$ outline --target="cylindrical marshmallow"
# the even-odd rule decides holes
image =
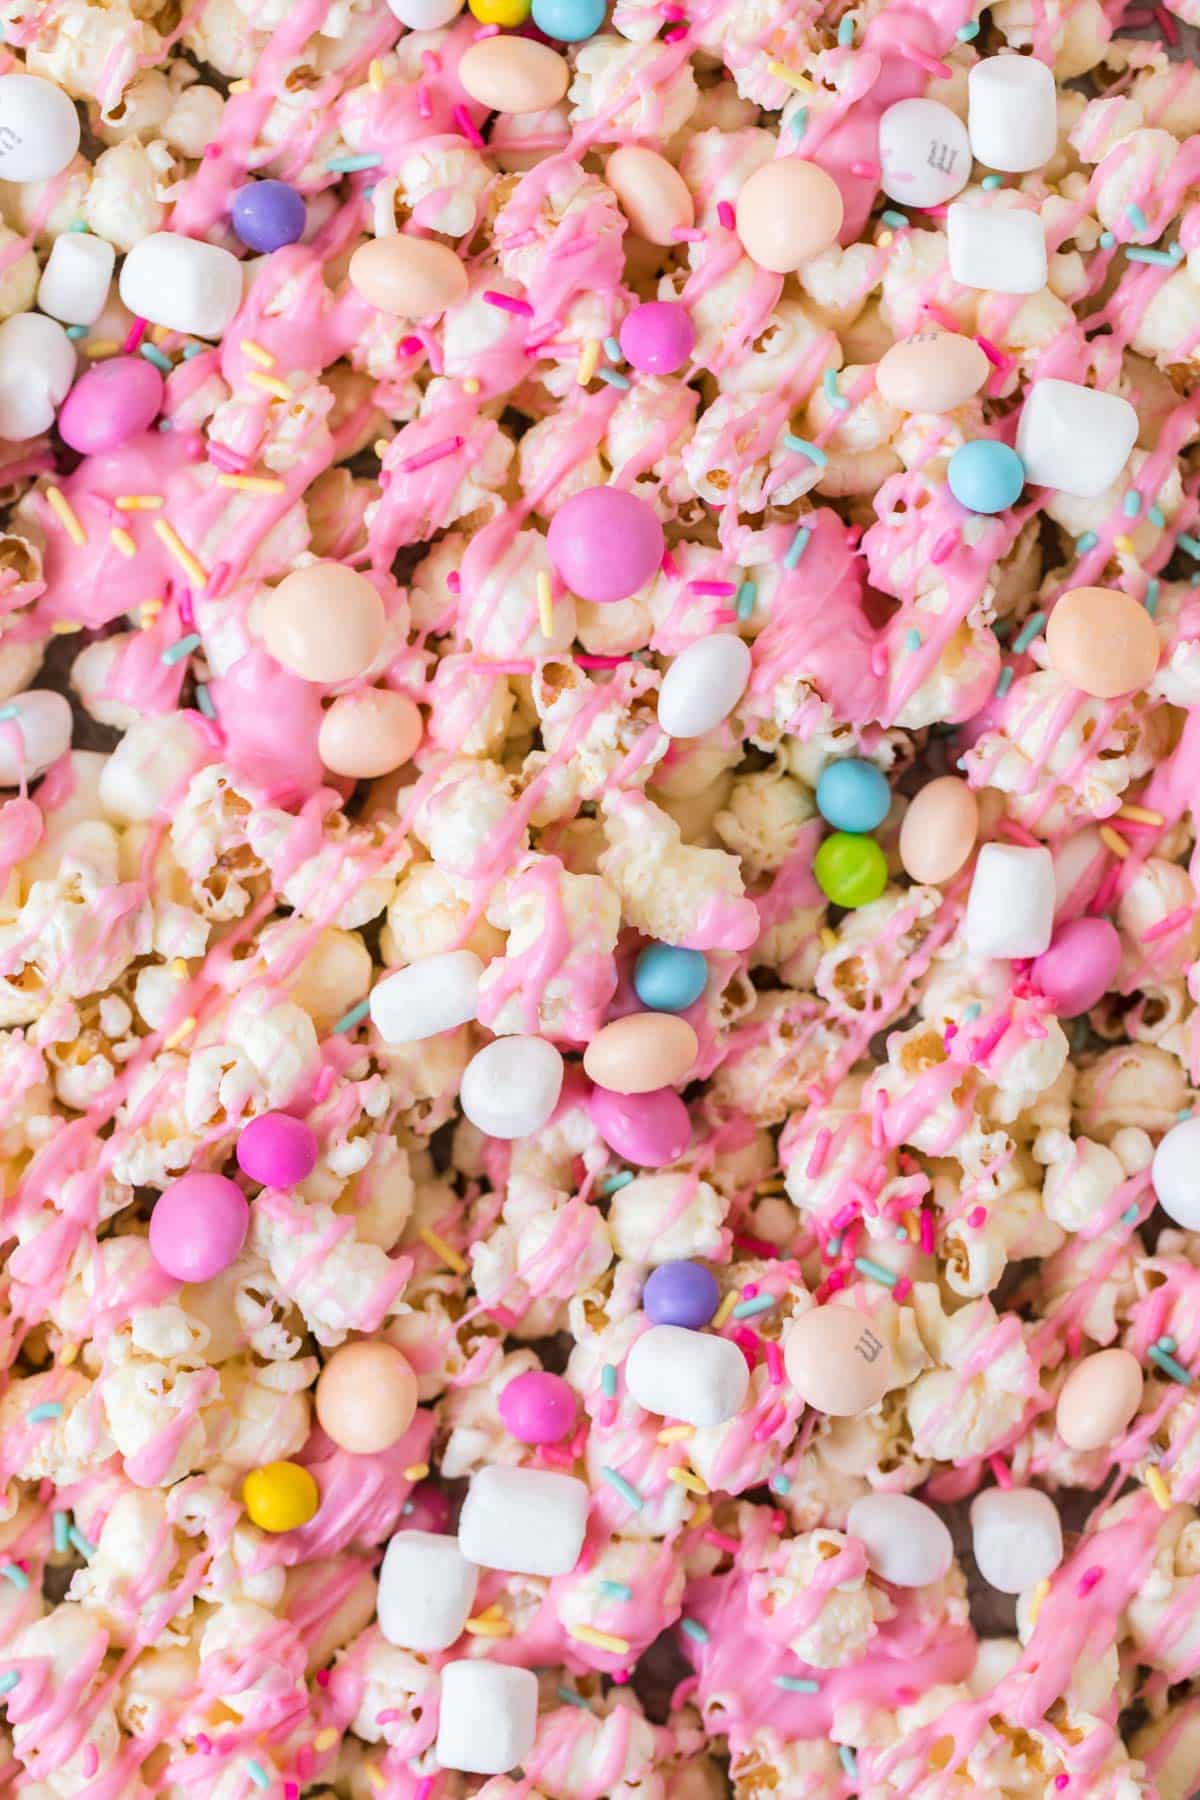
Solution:
[[[1052,934],[1055,892],[1052,857],[1046,848],[992,843],[984,845],[978,855],[966,911],[965,932],[968,949],[975,956],[1007,959],[1036,957],[1048,948]]]
[[[1032,172],[1046,165],[1057,148],[1057,94],[1055,76],[1050,67],[1035,56],[1008,54],[981,59],[968,71],[968,133],[973,157],[991,169],[1012,173]]]
[[[11,442],[24,442],[49,430],[74,380],[77,363],[75,348],[60,323],[35,312],[12,315],[0,325],[0,437]]]
[[[474,1020],[477,1010],[479,981],[484,969],[480,958],[469,950],[461,950],[432,955],[386,977],[373,988],[369,1000],[370,1018],[387,1044],[416,1042]]]
[[[878,138],[882,191],[895,201],[915,207],[929,207],[942,204],[964,189],[971,172],[971,152],[965,125],[946,105],[932,99],[908,98],[889,106],[880,117]]]
[[[674,658],[664,675],[658,699],[658,723],[668,736],[678,739],[696,738],[712,730],[730,714],[743,695],[751,673],[751,652],[742,639],[730,633],[718,633],[695,641]]]
[[[441,1672],[438,1734],[435,1751],[438,1763],[445,1769],[484,1775],[502,1775],[525,1761],[533,1747],[536,1734],[538,1695],[537,1676],[530,1670],[481,1659],[446,1663]]]
[[[41,77],[15,71],[0,77],[0,180],[15,182],[46,181],[67,168],[78,148],[81,134],[78,115],[68,94],[55,83]]]
[[[168,329],[211,340],[220,339],[236,313],[243,297],[241,265],[230,252],[218,246],[170,232],[155,232],[140,240],[124,259],[119,281],[120,299],[132,313]]]
[[[460,1086],[460,1102],[467,1119],[486,1135],[507,1140],[521,1138],[535,1132],[548,1122],[558,1103],[563,1079],[563,1059],[556,1047],[544,1039],[519,1035],[501,1036],[475,1054],[464,1071]]]
[[[515,1573],[551,1577],[571,1572],[579,1557],[586,1525],[588,1489],[581,1480],[555,1472],[494,1464],[483,1468],[473,1477],[459,1520],[459,1549],[468,1560],[480,1566]]]
[[[42,273],[37,292],[37,303],[41,311],[66,324],[91,325],[98,319],[106,303],[115,263],[116,249],[104,239],[90,233],[64,232],[56,238]]]
[[[1062,1561],[1063,1543],[1060,1519],[1053,1501],[1041,1491],[1029,1488],[990,1488],[977,1495],[970,1508],[974,1558],[981,1574],[991,1586],[1010,1595],[1024,1592],[1052,1574]]]
[[[1175,1223],[1190,1231],[1200,1229],[1200,1117],[1191,1117],[1173,1125],[1158,1144],[1152,1163],[1152,1183],[1158,1203]]]
[[[865,1544],[871,1570],[893,1585],[908,1588],[921,1587],[943,1578],[953,1561],[953,1544],[949,1530],[935,1511],[924,1503],[906,1494],[877,1492],[862,1496],[850,1508],[846,1530]]]
[[[1139,425],[1137,410],[1125,397],[1054,377],[1043,377],[1029,385],[1018,423],[1016,447],[1030,484],[1050,487],[1076,498],[1097,499],[1117,481],[1137,440]]]
[[[384,1638],[393,1645],[422,1652],[446,1650],[460,1636],[474,1604],[479,1568],[463,1556],[456,1537],[417,1530],[402,1530],[391,1538],[380,1570],[377,1605],[379,1627]]]
[[[739,1346],[726,1339],[668,1324],[652,1326],[637,1339],[625,1363],[625,1382],[631,1398],[648,1411],[702,1428],[716,1426],[736,1416],[745,1404],[750,1372]]]

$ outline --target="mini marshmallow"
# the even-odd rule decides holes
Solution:
[[[922,208],[941,205],[963,190],[970,176],[972,159],[966,127],[953,111],[938,101],[912,97],[889,106],[880,117],[878,137],[882,192],[900,203]]]
[[[1200,1230],[1200,1116],[1179,1121],[1167,1131],[1155,1151],[1152,1164],[1152,1183],[1158,1203],[1173,1222],[1189,1230]]]
[[[371,1019],[386,1044],[415,1043],[468,1022],[476,1017],[479,983],[484,967],[479,957],[467,949],[432,955],[386,977],[373,988],[368,1001]]]
[[[474,1774],[500,1775],[524,1762],[535,1742],[538,1700],[537,1677],[529,1670],[480,1659],[446,1663],[441,1672],[438,1733],[435,1756],[443,1768]]]
[[[925,1586],[944,1577],[953,1560],[953,1543],[948,1528],[932,1508],[907,1494],[878,1492],[864,1495],[849,1508],[847,1532],[865,1544],[870,1570],[894,1585],[907,1588]]]
[[[1057,92],[1053,70],[1035,56],[1011,54],[983,58],[970,69],[968,79],[968,130],[973,157],[989,168],[1012,173],[1026,173],[1043,167],[1054,155],[1057,145]]]
[[[25,73],[13,72],[0,77],[0,179],[12,182],[45,181],[65,170],[77,152],[81,134],[78,114],[68,94],[52,81]]]
[[[489,1465],[474,1475],[459,1520],[459,1547],[464,1557],[483,1567],[515,1573],[550,1577],[571,1572],[579,1557],[586,1526],[588,1490],[583,1482],[571,1476],[531,1468]]]
[[[377,1611],[380,1632],[389,1643],[403,1648],[426,1652],[446,1650],[460,1636],[474,1604],[479,1568],[463,1556],[456,1537],[406,1529],[395,1534],[389,1542],[379,1576]]]
[[[49,430],[74,380],[77,364],[76,349],[59,322],[29,311],[12,316],[0,323],[0,437],[11,442],[24,442]]]
[[[106,303],[115,264],[115,248],[104,239],[90,233],[64,232],[56,238],[42,273],[37,292],[37,303],[41,311],[66,324],[91,325],[98,319]]]
[[[508,1035],[497,1039],[477,1052],[465,1068],[460,1085],[460,1101],[464,1114],[479,1130],[492,1137],[510,1140],[530,1135],[547,1123],[557,1106],[565,1069],[560,1051],[545,1039],[520,1035]]]
[[[955,281],[965,287],[998,293],[1027,294],[1038,292],[1046,285],[1048,270],[1044,228],[1040,216],[1035,212],[955,202],[948,208],[947,221],[950,272]]]
[[[983,846],[978,857],[966,909],[965,932],[967,947],[973,955],[994,958],[1031,958],[1048,949],[1052,934],[1055,890],[1052,856],[1047,848],[991,843]]]
[[[164,230],[144,237],[125,257],[119,281],[120,299],[130,311],[156,325],[205,339],[219,339],[234,317],[242,300],[242,271],[238,260],[224,248]]]
[[[1120,396],[1056,378],[1035,380],[1027,393],[1018,424],[1016,448],[1025,465],[1028,482],[1084,499],[1097,499],[1117,480],[1138,437],[1138,414],[1133,406]]]
[[[746,1399],[750,1372],[740,1348],[729,1340],[669,1324],[653,1325],[637,1339],[625,1363],[625,1382],[631,1398],[648,1411],[702,1428],[716,1426],[738,1415]]]
[[[981,1574],[990,1585],[1003,1593],[1016,1594],[1024,1592],[1056,1571],[1063,1558],[1062,1528],[1057,1510],[1049,1496],[1034,1488],[991,1489],[980,1492],[970,1507],[974,1558]]]

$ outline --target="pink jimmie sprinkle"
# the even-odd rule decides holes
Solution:
[[[452,116],[461,134],[477,149],[483,147],[484,140],[462,104],[456,104],[452,110]]]
[[[461,577],[457,571],[452,571],[446,578],[446,585],[449,591],[457,595],[461,590]]]
[[[705,1541],[732,1555],[737,1555],[740,1549],[740,1544],[737,1540],[711,1528],[704,1530],[703,1536]]]
[[[892,1291],[892,1298],[898,1303],[902,1303],[912,1291],[912,1282],[906,1277],[902,1277],[895,1285]]]
[[[930,559],[933,564],[938,565],[947,559],[959,541],[959,533],[955,528],[943,534],[937,541],[932,548]]]
[[[733,1236],[734,1246],[753,1256],[770,1260],[777,1258],[779,1251],[778,1247],[765,1240],[743,1232],[736,1232]]]
[[[676,25],[663,34],[663,43],[674,43],[685,39],[689,33],[686,25]]]
[[[300,1790],[298,1784],[293,1781],[289,1780],[284,1783],[284,1788],[283,1792],[284,1800],[299,1800]]]
[[[949,79],[953,73],[950,67],[945,63],[914,46],[906,44],[897,44],[895,47],[898,54],[938,79]]]
[[[440,442],[401,461],[397,466],[398,471],[405,473],[418,471],[462,449],[465,439],[460,435],[455,435]]]
[[[399,347],[402,354],[407,355],[417,355],[425,348],[422,339],[413,334],[402,339]]]
[[[414,1789],[413,1800],[427,1800],[434,1786],[436,1777],[426,1776],[419,1781]]]
[[[763,1347],[765,1360],[771,1385],[778,1386],[782,1385],[783,1377],[783,1362],[779,1347],[774,1341],[763,1339]]]
[[[951,314],[931,301],[925,300],[922,304],[922,310],[926,313],[938,324],[947,330],[957,334],[959,329],[958,323]]]
[[[576,654],[573,660],[579,668],[605,670],[618,667],[630,660],[629,655],[619,656]]]
[[[211,441],[208,446],[208,460],[223,471],[230,473],[239,473],[245,470],[248,460],[245,456],[219,441]]]
[[[1094,1566],[1086,1571],[1077,1584],[1077,1593],[1081,1596],[1085,1596],[1093,1590],[1103,1578],[1103,1571],[1099,1566]]]
[[[933,1254],[935,1247],[934,1223],[933,1214],[927,1210],[922,1210],[920,1217],[920,1247],[923,1253],[928,1255]]]
[[[196,1739],[197,1748],[201,1753],[206,1755],[211,1753],[213,1748],[212,1742],[205,1733],[198,1733]]]
[[[1192,916],[1192,908],[1184,906],[1176,909],[1154,924],[1141,934],[1141,942],[1151,942],[1180,928],[1189,922]]]
[[[1054,1778],[1054,1785],[1057,1790],[1062,1791],[1069,1785],[1069,1777],[1065,1772],[1061,1772]]]
[[[761,1341],[747,1328],[743,1326],[731,1333],[731,1337],[741,1350],[752,1370],[756,1365]]]
[[[1011,1489],[1013,1485],[1011,1474],[1006,1463],[998,1454],[993,1454],[987,1460],[999,1487],[1006,1490]]]
[[[318,1671],[315,1678],[318,1685],[323,1688],[328,1687],[331,1677],[329,1669],[323,1669]]]
[[[737,590],[735,584],[720,581],[696,580],[688,584],[691,591],[697,595],[726,597],[735,594]]]
[[[516,315],[529,317],[533,316],[533,308],[528,302],[493,290],[485,290],[482,296],[483,300],[494,307]]]
[[[140,344],[146,332],[148,323],[145,318],[136,318],[122,345],[122,351],[126,354],[131,354],[135,352]]]
[[[812,1153],[806,1168],[806,1176],[810,1179],[818,1178],[824,1167],[833,1133],[827,1128],[821,1128],[816,1136]]]
[[[85,1748],[82,1760],[82,1767],[85,1777],[90,1779],[96,1772],[99,1765],[99,1753],[94,1743],[89,1743]]]
[[[755,1427],[752,1435],[756,1442],[763,1442],[770,1438],[786,1417],[786,1411],[782,1406],[776,1405],[771,1408],[758,1423]]]
[[[987,359],[993,366],[998,368],[1003,367],[1006,359],[1003,353],[988,339],[978,334],[975,340]]]
[[[734,209],[728,201],[723,201],[718,204],[717,213],[719,222],[725,229],[730,230],[734,229],[735,221]]]
[[[986,1222],[988,1215],[986,1207],[978,1206],[968,1215],[967,1222],[970,1227],[978,1230]]]

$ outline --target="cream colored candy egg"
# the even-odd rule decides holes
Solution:
[[[570,76],[567,60],[549,46],[510,35],[497,35],[472,44],[459,61],[458,72],[459,83],[473,100],[493,111],[518,114],[542,112],[557,104],[566,94]]]
[[[465,297],[469,281],[462,260],[447,246],[439,242],[402,235],[391,235],[366,241],[352,255],[348,270],[349,279],[358,294],[378,311],[397,318],[422,319],[438,314]]]
[[[650,243],[661,246],[675,245],[678,230],[691,228],[696,220],[692,194],[676,168],[657,152],[639,145],[626,145],[616,149],[607,162],[604,176],[634,232]]]
[[[340,1448],[355,1454],[375,1454],[388,1450],[404,1436],[416,1413],[418,1397],[416,1376],[403,1353],[384,1341],[348,1343],[335,1350],[323,1367],[315,1389],[317,1419],[326,1433]]]
[[[270,654],[285,668],[311,682],[333,687],[360,676],[376,657],[384,642],[386,618],[380,597],[366,577],[337,563],[321,562],[292,572],[267,595],[261,621],[262,638]]]
[[[421,741],[424,726],[419,709],[409,697],[386,689],[370,688],[338,697],[323,716],[318,738],[318,752],[325,767],[336,774],[354,779],[371,779],[387,774],[409,761]]]
[[[599,1086],[620,1094],[638,1094],[678,1085],[693,1067],[699,1046],[695,1031],[685,1019],[670,1014],[645,1012],[626,1016],[605,1025],[589,1043],[583,1059],[586,1075]]]
[[[974,340],[952,332],[933,332],[894,344],[882,357],[876,371],[876,388],[887,403],[903,411],[942,413],[956,409],[980,391],[987,379],[990,366],[984,352]]]
[[[1144,1373],[1137,1359],[1126,1349],[1115,1347],[1087,1356],[1072,1370],[1058,1397],[1056,1423],[1059,1435],[1071,1449],[1084,1452],[1107,1448],[1123,1433],[1139,1409],[1144,1387]]]
[[[979,823],[977,799],[966,782],[954,776],[943,776],[929,783],[915,795],[904,817],[899,836],[899,855],[903,867],[912,880],[922,883],[941,884],[951,879],[967,862],[975,845]]]
[[[1108,699],[1145,687],[1159,666],[1160,642],[1152,619],[1141,603],[1119,590],[1083,586],[1066,592],[1055,604],[1044,632],[1050,665],[1066,682],[1093,697]]]
[[[736,228],[747,255],[758,266],[777,273],[790,273],[835,243],[843,221],[843,201],[836,183],[823,169],[794,155],[767,163],[755,171],[742,186],[736,205]]]
[[[886,1343],[865,1315],[850,1306],[832,1304],[817,1306],[802,1315],[792,1324],[784,1344],[785,1367],[792,1385],[808,1405],[833,1417],[853,1417],[877,1405],[891,1382],[892,1360]]]

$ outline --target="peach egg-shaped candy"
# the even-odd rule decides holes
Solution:
[[[942,413],[958,408],[980,391],[988,377],[990,366],[986,355],[975,340],[953,332],[933,331],[894,344],[884,355],[876,368],[876,387],[884,401],[902,411]]]
[[[881,1400],[892,1380],[892,1358],[884,1338],[875,1330],[869,1317],[848,1305],[829,1304],[816,1306],[799,1316],[791,1326],[784,1344],[785,1368],[793,1387],[808,1405],[832,1417],[853,1417],[870,1409]]]
[[[634,232],[653,245],[670,246],[677,242],[676,232],[694,226],[695,212],[692,194],[676,168],[657,152],[640,145],[620,146],[609,158],[605,170],[605,178]]]
[[[453,250],[438,241],[396,234],[368,240],[353,253],[348,268],[349,281],[356,291],[371,307],[392,317],[418,320],[438,314],[464,297],[469,286],[465,266]]]
[[[1125,1430],[1139,1409],[1144,1387],[1143,1367],[1130,1351],[1115,1346],[1085,1357],[1072,1371],[1059,1394],[1055,1420],[1060,1437],[1071,1449],[1084,1452],[1108,1448]]]
[[[404,1436],[415,1415],[418,1400],[417,1381],[411,1366],[400,1350],[383,1341],[348,1343],[335,1350],[324,1365],[315,1390],[316,1415],[323,1430],[340,1448],[355,1454],[376,1454],[391,1448]]]
[[[565,59],[548,45],[512,35],[497,35],[472,44],[458,62],[458,80],[471,99],[493,111],[513,114],[540,113],[556,105],[567,92],[571,72]]]
[[[1096,587],[1079,587],[1064,593],[1053,607],[1044,633],[1050,666],[1070,685],[1095,698],[1110,699],[1145,687],[1157,669],[1161,644],[1153,621],[1141,603],[1119,590]]]
[[[755,171],[742,186],[736,204],[736,230],[746,253],[757,266],[782,275],[791,272],[835,243],[843,221],[843,197],[834,181],[820,166],[793,155],[771,161]]]
[[[937,885],[948,881],[966,864],[974,847],[979,829],[978,801],[966,782],[955,776],[942,776],[930,782],[915,795],[904,817],[899,834],[900,863],[913,881]]]
[[[583,1058],[585,1072],[596,1085],[621,1095],[641,1094],[680,1084],[694,1064],[699,1046],[695,1031],[684,1018],[666,1013],[645,1012],[628,1015],[604,1026],[589,1043]]]
[[[283,667],[311,682],[333,687],[360,676],[376,657],[384,642],[386,618],[380,597],[366,577],[337,563],[321,562],[293,571],[268,594],[262,612],[261,630],[266,649]]]
[[[422,739],[423,723],[419,709],[408,696],[386,689],[369,688],[337,697],[323,717],[318,738],[318,752],[324,765],[335,774],[355,779],[373,779],[389,773],[409,761]]]

